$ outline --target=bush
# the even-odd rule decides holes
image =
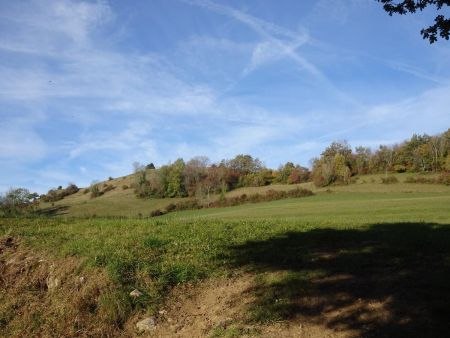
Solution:
[[[450,185],[450,173],[448,172],[442,172],[438,177],[434,178],[429,178],[421,176],[413,177],[409,177],[404,181],[407,183],[429,184],[441,184]]]
[[[99,295],[98,301],[98,314],[101,319],[111,325],[115,325],[119,327],[124,323],[130,315],[132,311],[132,304],[130,298],[125,292],[117,290],[109,290]]]
[[[67,195],[71,195],[77,193],[80,189],[74,184],[69,184],[67,188],[65,189],[65,193],[66,197]]]
[[[67,196],[77,193],[80,189],[74,184],[70,183],[64,190],[60,185],[57,190],[53,189],[49,190],[47,194],[43,195],[40,197],[42,201],[47,202],[54,202],[62,199]]]
[[[122,190],[126,190],[130,187],[129,186],[125,184],[123,185],[122,186]]]
[[[167,213],[168,212],[171,212],[176,210],[176,205],[172,203],[171,203],[167,205],[165,209]]]
[[[104,185],[104,190],[103,188],[102,193],[106,193],[107,192],[115,189],[115,186],[111,185]]]
[[[160,209],[151,212],[150,216],[154,217],[162,215],[173,211],[192,210],[204,208],[211,208],[235,206],[247,203],[256,203],[290,198],[307,197],[315,194],[313,192],[307,189],[297,188],[287,191],[283,191],[269,190],[264,194],[257,193],[249,195],[245,194],[227,198],[223,197],[206,205],[202,205],[198,200],[194,199],[179,202],[175,204],[171,203],[167,205],[163,213]]]
[[[392,184],[397,183],[399,182],[397,178],[398,177],[393,176],[390,176],[386,177],[382,177],[381,180],[383,184]]]
[[[90,190],[91,196],[90,194],[91,199],[94,198],[96,198],[102,195],[103,195],[103,193],[100,189],[98,184],[93,184],[92,186],[91,184]]]
[[[152,211],[151,211],[150,215],[151,217],[155,217],[160,216],[166,214],[159,209],[157,209]]]
[[[416,183],[416,179],[414,177],[410,176],[409,176],[405,179],[405,183]]]
[[[403,173],[407,171],[407,170],[406,166],[397,164],[398,165],[394,165],[394,171],[396,171],[398,173]]]
[[[203,207],[197,200],[193,199],[189,200],[180,202],[175,205],[175,210],[179,211],[183,210],[187,210],[200,209]]]
[[[436,178],[437,183],[444,184],[448,186],[450,185],[450,172],[444,172],[440,174],[437,179]]]

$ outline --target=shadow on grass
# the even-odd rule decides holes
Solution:
[[[336,331],[347,330],[359,337],[448,337],[450,330],[450,225],[443,225],[423,223],[395,223],[390,224],[376,224],[360,230],[317,229],[305,232],[291,232],[263,241],[254,241],[231,247],[229,259],[234,267],[245,267],[260,273],[251,292],[256,296],[256,301],[250,306],[251,319],[259,322],[297,318],[326,325]]]
[[[36,210],[35,212],[34,210],[34,215],[39,216],[49,216],[49,217],[53,216],[64,215],[68,213],[69,212],[65,212],[69,209],[69,206],[59,205],[61,206],[54,206],[46,208]]]

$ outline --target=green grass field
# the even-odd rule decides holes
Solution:
[[[316,321],[320,313],[343,309],[337,317],[324,323],[332,329],[357,330],[359,336],[443,336],[449,330],[450,224],[450,187],[401,183],[389,185],[369,181],[373,178],[366,176],[367,182],[316,191],[316,196],[244,205],[235,207],[176,212],[150,219],[80,219],[69,217],[24,219],[0,219],[0,236],[19,239],[22,246],[57,260],[77,259],[77,275],[105,272],[108,292],[100,290],[91,307],[78,309],[100,326],[109,325],[112,336],[127,332],[127,321],[142,313],[154,314],[165,302],[170,290],[178,285],[218,276],[231,276],[241,270],[254,274],[253,302],[237,324],[256,325],[292,320],[298,316]],[[40,325],[27,325],[21,313],[25,305],[10,297],[10,293],[3,291],[0,295],[0,335],[46,335],[55,318],[65,318],[65,311],[50,301],[49,306],[35,310]],[[382,318],[371,318],[370,303],[382,303],[387,314]],[[136,303],[127,295],[134,287],[146,293],[144,299]],[[56,335],[77,336],[75,328],[62,326]],[[79,323],[86,332],[92,332],[88,319]],[[105,213],[120,206],[108,205],[105,198]],[[368,306],[353,309],[350,305],[359,302]],[[144,210],[137,206],[128,215]],[[51,310],[52,322],[47,318]],[[8,314],[15,313],[14,319]]]
[[[49,216],[78,217],[104,216],[111,217],[119,216],[136,218],[137,217],[148,217],[153,210],[165,208],[168,204],[175,203],[183,199],[175,198],[157,199],[159,198],[143,199],[136,198],[132,188],[122,189],[123,185],[131,186],[133,182],[133,175],[99,183],[101,187],[104,183],[115,186],[114,190],[110,191],[99,197],[91,199],[89,193],[84,195],[84,188],[75,194],[53,203],[41,203],[38,210],[40,214]],[[321,188],[317,188],[311,183],[306,183],[295,185],[272,185],[261,187],[250,187],[237,189],[226,193],[227,198],[244,194],[263,193],[269,190],[291,190],[297,187],[306,188],[320,194],[330,190],[336,193],[381,194],[401,193],[448,193],[449,189],[446,185],[424,184],[411,184],[403,183],[408,176],[418,176],[411,174],[395,174],[400,183],[396,184],[381,184],[382,175],[359,176],[354,184]],[[211,201],[216,200],[219,196],[209,196]],[[425,176],[433,176],[432,173]],[[207,202],[206,198],[203,202]]]

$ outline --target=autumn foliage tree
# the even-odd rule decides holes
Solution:
[[[418,11],[423,11],[427,6],[434,7],[438,12],[447,9],[450,4],[450,0],[405,0],[401,1],[397,0],[377,0],[382,3],[385,11],[389,13],[389,15],[398,14],[403,15],[409,13],[415,13]],[[449,40],[450,34],[450,19],[441,14],[435,17],[435,23],[421,30],[421,34],[423,38],[428,40],[431,44],[437,41],[439,37]]]

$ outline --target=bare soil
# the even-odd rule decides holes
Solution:
[[[15,337],[28,337],[37,336],[44,337],[63,336],[68,337],[117,336],[119,332],[117,328],[111,325],[99,315],[98,300],[100,295],[111,288],[107,277],[102,271],[92,271],[88,274],[83,274],[82,262],[75,258],[51,259],[47,256],[24,247],[17,238],[3,237],[0,241],[0,336]]]
[[[330,329],[327,325],[337,316],[345,314],[346,308],[318,315],[314,318],[298,316],[288,321],[275,322],[263,325],[249,322],[247,314],[249,309],[256,301],[254,294],[255,274],[241,272],[230,278],[219,278],[205,281],[194,286],[190,285],[177,288],[172,294],[165,308],[160,310],[157,320],[157,329],[141,336],[150,337],[213,337],[217,336],[236,337],[300,337],[304,338],[335,337],[354,337],[358,334],[353,330]],[[371,306],[376,317],[383,313],[383,304],[353,304],[352,307]],[[318,299],[298,299],[303,302],[313,302],[324,301]]]

